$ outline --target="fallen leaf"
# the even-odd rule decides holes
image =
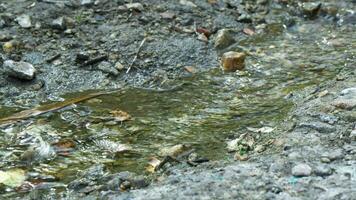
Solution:
[[[13,187],[17,187],[21,186],[23,182],[24,182],[26,178],[25,173],[25,171],[21,169],[12,169],[8,171],[0,171],[0,183],[1,183],[7,186]]]
[[[115,110],[110,112],[113,116],[115,120],[121,122],[126,121],[131,119],[131,116],[126,112],[119,110]]]

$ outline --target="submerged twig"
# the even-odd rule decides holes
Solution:
[[[0,118],[0,125],[5,124],[12,123],[10,122],[15,122],[33,117],[35,117],[46,113],[56,111],[60,109],[71,105],[77,103],[96,97],[114,92],[112,91],[110,92],[97,92],[93,93],[80,97],[69,99],[63,102],[57,102],[52,104],[40,106],[36,108],[31,109],[22,111],[18,113],[16,113],[8,117],[2,118]]]
[[[142,47],[146,41],[147,38],[144,38],[141,42],[139,47],[138,48],[137,52],[136,52],[135,56],[126,72],[127,73],[129,73],[134,64],[137,59],[140,52],[142,48]]]

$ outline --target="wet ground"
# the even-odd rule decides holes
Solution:
[[[0,118],[35,106],[72,98],[79,98],[91,93],[113,89],[118,91],[103,95],[24,121],[2,125],[0,140],[1,170],[6,172],[15,169],[23,170],[27,179],[15,188],[5,184],[0,190],[4,198],[24,197],[29,198],[75,198],[79,196],[137,199],[178,198],[183,199],[216,197],[221,198],[287,198],[298,197],[317,199],[316,194],[323,190],[324,199],[352,199],[355,169],[354,111],[355,63],[355,51],[354,2],[325,2],[317,13],[308,13],[302,4],[283,1],[261,1],[257,4],[246,1],[232,1],[225,3],[218,1],[196,1],[195,4],[151,1],[143,2],[144,8],[124,9],[122,1],[98,1],[99,5],[76,5],[74,1],[43,1],[32,4],[28,0],[17,4],[2,3],[4,27],[0,33],[5,38],[3,42],[17,40],[21,43],[12,52],[0,52],[3,59],[23,60],[32,63],[40,72],[34,80],[27,82],[19,81],[2,73]],[[195,169],[184,162],[173,163],[151,176],[145,169],[151,157],[163,159],[162,150],[176,145],[183,145],[200,159],[212,161]],[[219,55],[227,50],[243,51],[248,53],[245,70],[232,73],[222,72],[219,67]],[[235,41],[229,47],[218,50],[214,48],[215,32],[223,28],[230,29]],[[12,20],[24,10],[28,10],[32,20],[42,24],[25,30]],[[75,21],[63,30],[56,30],[50,22],[60,16],[67,16]],[[103,60],[90,64],[78,62],[78,54],[86,54],[89,61],[102,56]],[[227,142],[243,137],[234,147],[236,154],[227,149]],[[154,184],[147,189],[124,192],[128,190],[145,187],[151,179]],[[305,163],[309,165],[300,167],[301,175],[291,169]],[[209,31],[207,41],[198,34]],[[119,62],[123,65],[123,69],[114,67]],[[136,174],[122,174],[125,170]],[[249,19],[241,18],[245,15],[249,15]],[[234,158],[241,161],[232,163]],[[137,175],[147,175],[146,179]],[[308,167],[314,172],[308,173]]]

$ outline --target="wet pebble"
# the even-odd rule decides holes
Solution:
[[[356,87],[352,87],[354,88],[349,88],[342,90],[340,94],[336,100],[332,102],[332,105],[339,108],[346,109],[352,109],[356,107]]]
[[[245,53],[230,51],[225,53],[224,53],[221,59],[221,66],[223,70],[223,71],[228,72],[235,72],[235,71],[244,69],[245,65],[245,61],[246,55]]]
[[[136,10],[142,12],[144,9],[143,5],[140,3],[127,3],[129,4],[125,4],[126,8],[130,10]]]
[[[331,161],[338,160],[344,158],[344,156],[345,156],[343,151],[341,150],[343,149],[337,149],[332,151],[331,151],[323,154],[322,157],[329,159]]]
[[[15,19],[22,28],[30,28],[32,24],[31,25],[31,20],[29,15],[24,14],[19,16]]]
[[[12,77],[22,80],[31,80],[35,78],[36,70],[33,66],[32,64],[25,62],[17,62],[10,60],[6,60],[3,65],[5,69],[7,74]]]
[[[64,18],[65,17],[60,17],[52,21],[51,26],[54,29],[61,30],[65,30],[66,28],[66,22]]]
[[[320,165],[318,165],[314,170],[315,175],[320,176],[328,176],[332,174],[332,170],[331,167],[327,166],[329,165],[322,164]]]
[[[115,67],[114,69],[114,66],[109,62],[104,61],[100,63],[97,67],[99,70],[103,72],[111,75],[116,76],[120,73],[119,72]]]
[[[292,175],[295,176],[299,177],[306,176],[310,176],[312,172],[312,168],[309,165],[305,164],[299,164],[295,166],[292,169]]]
[[[81,0],[80,3],[80,5],[85,6],[92,6],[94,4],[94,0]]]
[[[227,47],[236,41],[234,39],[231,35],[228,29],[222,29],[218,31],[215,41],[214,46],[217,49],[222,49]]]
[[[318,14],[322,4],[319,2],[304,2],[301,7],[304,15],[307,17],[312,18],[316,17]]]

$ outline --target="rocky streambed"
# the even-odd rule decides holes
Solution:
[[[0,86],[0,196],[4,199],[78,199],[82,198],[127,199],[355,199],[356,172],[355,117],[356,98],[355,59],[355,3],[351,1],[302,2],[298,1],[148,1],[136,2],[95,0],[75,1],[23,1],[1,2],[0,7],[0,40],[2,47],[0,54],[1,73]]]

